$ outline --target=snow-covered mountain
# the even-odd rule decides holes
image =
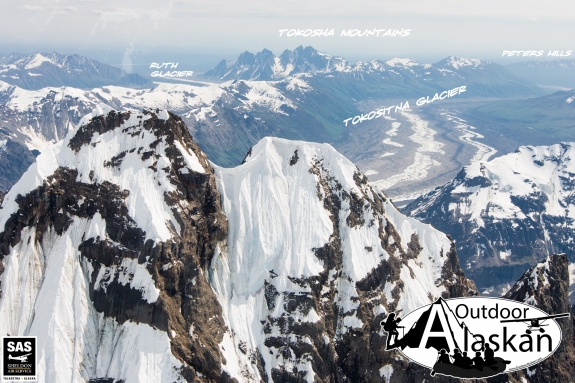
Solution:
[[[30,54],[20,54],[0,55],[0,80],[25,89],[40,89],[46,87],[70,86],[80,88],[90,88],[105,85],[120,85],[138,87],[150,85],[149,81],[137,74],[126,73],[120,69],[76,54],[42,53],[35,52]]]
[[[70,87],[50,87],[37,90],[26,90],[0,81],[0,116],[3,128],[11,132],[13,139],[32,149],[44,150],[43,148],[62,139],[68,130],[74,126],[97,105],[105,104],[118,110],[133,111],[145,108],[158,108],[171,110],[182,116],[194,133],[216,135],[217,144],[225,147],[232,139],[237,143],[239,130],[244,126],[249,125],[249,129],[260,130],[265,128],[263,117],[283,116],[288,117],[303,104],[306,94],[313,90],[307,82],[301,79],[292,78],[273,83],[240,81],[201,86],[161,83],[149,89],[137,89],[114,86],[107,86],[93,89],[88,91]],[[246,142],[242,155],[238,154],[240,160],[250,146],[257,141],[250,142],[243,138],[241,142]],[[226,119],[221,119],[219,114],[231,115]],[[216,146],[216,141],[207,143]],[[234,129],[229,125],[234,122]]]
[[[231,80],[235,79],[250,80],[277,80],[292,75],[305,73],[314,75],[339,73],[373,74],[388,75],[392,76],[405,75],[419,77],[423,75],[425,80],[430,80],[441,71],[443,76],[448,75],[456,75],[456,70],[467,67],[477,70],[483,70],[492,63],[475,59],[460,58],[452,56],[434,65],[428,64],[420,64],[409,59],[394,58],[386,61],[377,59],[369,62],[360,61],[353,63],[340,56],[333,56],[316,50],[310,46],[306,47],[300,46],[292,51],[286,49],[280,56],[276,56],[270,51],[266,49],[255,54],[246,51],[240,55],[236,61],[232,62],[223,60],[213,69],[205,73],[204,77],[216,80]]]
[[[525,272],[517,281],[504,297],[510,299],[526,303],[541,309],[549,314],[575,313],[575,308],[569,301],[569,260],[566,254],[552,254]],[[571,381],[575,375],[575,352],[574,333],[575,321],[573,316],[556,320],[562,330],[562,343],[554,354],[541,363],[527,370],[525,374],[521,372],[512,374],[516,376],[521,375],[520,381],[534,383],[561,382]]]
[[[481,291],[494,286],[498,291],[518,278],[526,267],[534,264],[553,253],[567,253],[571,261],[575,263],[575,143],[562,143],[551,146],[521,146],[517,151],[486,162],[476,162],[464,168],[454,180],[424,195],[404,208],[404,212],[425,222],[452,236],[456,243],[459,256],[467,275],[474,279]]]
[[[434,64],[420,64],[410,59],[394,58],[390,60],[379,60],[350,62],[344,58],[317,51],[312,47],[299,46],[292,51],[286,50],[278,57],[267,49],[255,54],[245,51],[233,62],[223,60],[211,70],[203,74],[205,78],[218,81],[237,80],[261,80],[266,81],[283,79],[287,76],[302,75],[324,78],[332,78],[365,82],[375,88],[391,92],[397,87],[406,91],[413,90],[422,95],[422,91],[437,87],[451,87],[466,85],[471,89],[475,84],[476,90],[475,96],[499,97],[520,96],[532,96],[542,94],[541,90],[531,82],[517,77],[502,66],[488,61],[451,56]]]
[[[352,64],[342,57],[333,57],[324,53],[320,52],[309,46],[307,47],[300,46],[292,51],[286,49],[280,56],[276,56],[270,51],[265,49],[255,55],[247,51],[239,55],[238,59],[233,62],[223,60],[214,68],[202,76],[216,80],[231,80],[235,79],[252,80],[278,80],[290,75],[301,73],[328,73],[334,71],[346,71],[348,72],[352,70]]]
[[[462,274],[452,240],[432,227],[402,215],[382,193],[372,189],[357,168],[329,145],[265,138],[251,149],[242,165],[231,169],[212,167],[180,118],[166,111],[118,112],[101,105],[58,143],[48,147],[4,198],[0,215],[0,334],[37,334],[39,345],[39,373],[41,381],[100,382],[176,382],[347,381],[379,382],[390,377],[406,382],[409,362],[395,352],[383,352],[385,337],[378,323],[392,310],[404,314],[439,297],[475,295],[474,284]],[[410,368],[411,376],[429,377]]]

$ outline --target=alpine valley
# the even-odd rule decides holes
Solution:
[[[342,121],[373,109],[364,103],[393,104],[388,100],[409,101],[413,108],[419,98],[465,85],[468,90],[457,97],[493,98],[528,97],[540,95],[543,91],[531,82],[516,77],[504,67],[483,60],[449,57],[435,64],[420,64],[408,59],[378,60],[352,63],[341,57],[333,57],[309,47],[299,47],[291,51],[286,49],[279,58],[266,50],[256,54],[244,53],[233,63],[223,62],[203,76],[215,82],[159,83],[148,86],[139,81],[123,82],[127,77],[113,68],[81,56],[53,54],[13,55],[1,58],[0,97],[0,124],[9,134],[8,140],[20,143],[30,150],[41,150],[49,144],[60,141],[72,126],[99,104],[104,104],[117,110],[136,111],[146,108],[165,108],[181,116],[199,144],[215,164],[234,167],[239,164],[250,147],[266,136],[272,136],[290,139],[330,143],[356,161],[362,157],[367,143],[362,141],[350,146],[348,142],[355,142],[355,125],[347,127]],[[456,147],[453,152],[460,153],[462,148]]]
[[[384,352],[385,336],[379,323],[390,312],[406,313],[438,298],[475,295],[475,285],[463,275],[452,240],[431,226],[400,214],[385,195],[369,186],[366,177],[350,162],[328,145],[266,137],[250,149],[241,165],[233,168],[214,167],[192,139],[182,119],[166,110],[122,112],[100,107],[82,119],[59,143],[47,147],[5,197],[0,212],[0,334],[38,334],[38,374],[41,382],[346,382],[419,381],[430,378],[427,371],[409,362],[397,352]]]

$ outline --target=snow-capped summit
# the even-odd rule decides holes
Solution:
[[[28,69],[27,70],[36,68],[40,66],[45,62],[55,66],[62,67],[62,65],[54,62],[49,58],[46,57],[40,53],[36,53],[29,56],[24,57],[20,59],[15,62],[16,65],[24,65],[24,69]]]
[[[219,196],[207,158],[191,139],[186,126],[178,117],[164,110],[121,113],[100,106],[86,123],[71,131],[63,141],[46,149],[5,197],[0,212],[0,334],[38,335],[39,381],[97,382],[101,378],[131,382],[183,382],[188,377],[202,374],[215,381],[226,381],[220,370],[221,360],[219,345],[224,329],[218,302],[203,276],[202,270],[219,241],[225,240],[227,224],[219,205]]]
[[[281,80],[287,76],[302,73],[321,73],[340,70],[351,67],[349,63],[341,57],[333,57],[325,53],[316,50],[310,46],[306,47],[300,46],[292,51],[287,49],[279,56],[275,56],[269,49],[264,49],[260,52],[253,54],[247,51],[239,55],[238,59],[234,62],[230,62],[223,60],[213,69],[205,73],[203,77],[219,80],[230,80],[234,79],[251,80]]]
[[[401,378],[406,368],[394,355],[370,344],[383,344],[384,338],[378,323],[392,311],[403,315],[440,297],[473,294],[474,285],[463,277],[451,242],[448,237],[429,226],[403,216],[381,192],[370,187],[366,177],[349,161],[329,145],[265,137],[249,151],[242,165],[232,169],[215,168],[224,211],[229,221],[228,246],[215,255],[210,266],[210,282],[219,297],[227,323],[233,336],[224,341],[226,360],[235,362],[223,368],[233,376],[234,365],[247,366],[246,374],[261,382],[275,376],[280,380],[327,381],[335,375],[354,381],[381,381],[381,371],[392,371]],[[258,356],[259,364],[249,364],[254,355]],[[232,344],[243,345],[239,349]]]
[[[441,61],[436,64],[438,66],[449,66],[457,70],[463,67],[478,67],[485,64],[490,64],[490,62],[477,59],[462,58],[454,56],[450,56],[445,59]]]
[[[391,67],[400,66],[407,67],[421,65],[416,62],[410,59],[395,58],[388,60],[384,63]]]
[[[60,142],[47,148],[5,197],[0,212],[0,334],[38,335],[38,374],[41,381],[100,382],[249,382],[298,380],[307,382],[338,380],[380,382],[384,374],[405,378],[407,362],[394,352],[384,352],[385,336],[378,323],[392,311],[404,314],[439,297],[474,295],[474,284],[463,276],[451,239],[430,226],[402,215],[382,193],[370,187],[365,175],[329,145],[265,138],[251,149],[242,165],[231,169],[213,168],[178,116],[160,109],[121,113],[101,104]]]

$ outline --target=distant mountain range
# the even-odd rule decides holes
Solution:
[[[278,57],[267,49],[255,54],[244,52],[233,62],[223,60],[213,69],[203,74],[206,79],[218,81],[237,80],[280,80],[288,76],[305,74],[320,78],[334,78],[355,80],[354,89],[363,83],[363,92],[372,97],[389,97],[421,94],[425,91],[436,91],[445,88],[466,85],[475,91],[467,96],[504,97],[523,97],[540,95],[544,92],[530,81],[518,78],[503,66],[483,60],[462,58],[451,56],[434,64],[420,64],[409,59],[374,60],[369,62],[360,61],[353,63],[340,56],[332,56],[310,47],[299,46],[292,51],[286,50]]]
[[[361,113],[357,102],[364,100],[397,99],[410,102],[413,108],[418,98],[464,85],[468,88],[460,97],[526,97],[541,92],[535,85],[517,80],[502,66],[478,60],[450,57],[433,65],[422,65],[406,59],[398,59],[351,64],[342,58],[333,58],[310,47],[284,52],[281,66],[298,69],[280,72],[288,76],[274,81],[252,80],[229,80],[225,82],[201,85],[173,84],[166,83],[141,89],[108,85],[86,89],[74,87],[46,87],[36,90],[31,90],[0,80],[0,110],[1,126],[12,134],[11,139],[31,149],[42,150],[47,144],[58,141],[89,112],[100,103],[121,110],[135,111],[144,108],[166,108],[182,116],[198,143],[216,164],[226,166],[238,165],[250,147],[266,135],[299,140],[334,143],[345,141],[350,128],[342,122]],[[269,78],[273,72],[264,66],[271,60],[268,51],[251,57],[245,53],[240,61],[261,69],[240,74],[237,64],[234,76]],[[45,56],[38,54],[31,58],[10,59],[22,67],[62,69],[63,55]],[[78,74],[84,85],[91,76]],[[107,75],[97,81],[111,81]],[[318,71],[325,66],[329,71]]]
[[[36,52],[31,54],[20,54],[0,55],[0,81],[27,89],[37,90],[46,87],[53,87],[68,86],[80,88],[89,88],[107,85],[118,85],[134,87],[142,87],[151,85],[150,81],[137,74],[129,74],[116,67],[110,66],[77,54],[41,53]]]
[[[89,112],[101,103],[118,109],[135,111],[145,108],[166,108],[179,114],[186,121],[195,137],[219,165],[239,165],[251,145],[267,135],[315,141],[333,142],[341,138],[344,132],[343,118],[358,113],[352,102],[346,102],[347,98],[337,94],[326,97],[315,90],[305,80],[290,78],[279,82],[269,83],[258,81],[241,81],[201,86],[163,83],[150,89],[137,89],[113,86],[94,88],[89,91],[69,87],[26,90],[0,82],[0,118],[2,127],[11,132],[13,139],[32,149],[42,150],[48,145],[58,141]]]
[[[540,60],[535,60],[505,65],[505,68],[515,75],[526,79],[538,85],[548,89],[549,91],[558,90],[562,88],[575,88],[575,59],[564,59],[562,60],[552,60],[548,61]]]

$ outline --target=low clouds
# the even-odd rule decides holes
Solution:
[[[168,3],[166,7],[159,7],[151,9],[141,8],[123,8],[117,7],[106,10],[94,10],[91,11],[99,16],[90,33],[92,36],[96,34],[98,30],[105,29],[112,24],[123,26],[128,22],[143,19],[152,23],[149,25],[155,29],[159,29],[163,23],[168,21],[170,19],[170,15],[174,2],[173,0]]]
[[[44,9],[43,7],[34,5],[24,5],[23,4],[22,9],[29,11],[35,12],[36,11],[40,11]]]

